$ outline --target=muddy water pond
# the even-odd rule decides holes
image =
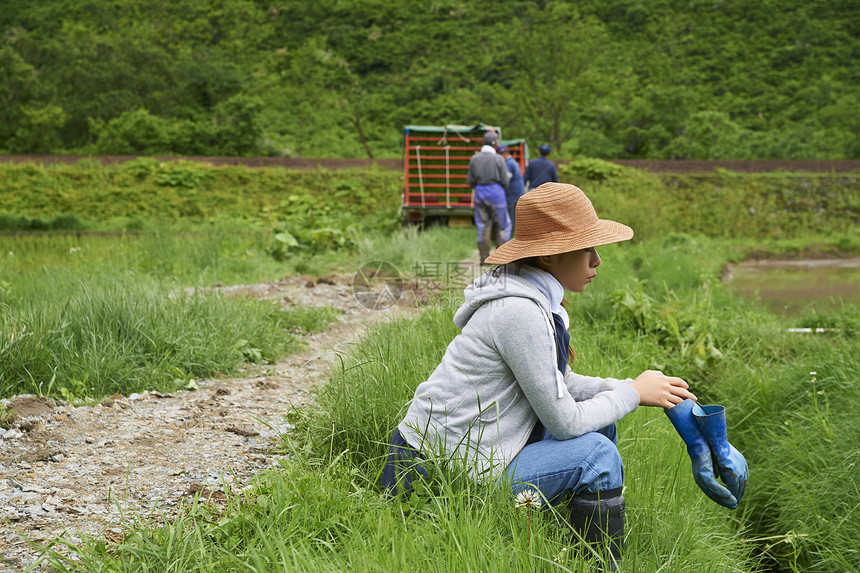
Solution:
[[[787,314],[798,314],[808,303],[815,302],[820,305],[838,305],[842,301],[860,306],[860,257],[847,259],[799,260],[771,260],[747,261],[727,266],[722,278],[731,292],[747,297],[757,296],[773,310]]]

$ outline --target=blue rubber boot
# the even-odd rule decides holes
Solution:
[[[688,399],[681,403],[664,411],[687,446],[687,450],[692,462],[692,470],[695,482],[706,495],[715,502],[734,510],[737,506],[737,499],[732,492],[717,481],[710,447],[705,435],[693,414],[694,400]]]
[[[725,408],[719,405],[700,406],[697,404],[692,407],[692,412],[710,447],[714,464],[722,480],[739,503],[743,496],[748,478],[748,467],[745,459],[742,454],[729,443],[727,437],[727,426]]]

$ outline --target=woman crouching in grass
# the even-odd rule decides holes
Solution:
[[[565,291],[581,293],[594,278],[601,261],[595,247],[631,239],[633,231],[621,223],[599,219],[590,201],[577,186],[549,182],[523,196],[517,206],[517,237],[499,247],[486,261],[497,266],[465,289],[465,302],[456,313],[453,321],[463,331],[450,343],[440,364],[426,381],[418,386],[406,415],[393,435],[381,482],[391,493],[409,491],[413,475],[428,475],[420,463],[423,454],[439,453],[468,462],[476,478],[508,479],[515,494],[534,487],[552,505],[569,498],[572,524],[587,541],[609,542],[613,569],[620,555],[624,529],[623,466],[617,447],[616,422],[642,405],[670,408],[687,399],[696,400],[684,380],[647,370],[634,379],[620,380],[579,375],[569,369],[569,317],[561,305]]]

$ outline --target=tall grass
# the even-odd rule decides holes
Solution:
[[[296,413],[297,432],[284,448],[291,456],[280,471],[265,475],[251,497],[236,496],[224,514],[212,515],[198,505],[165,526],[140,524],[121,544],[111,547],[110,555],[99,554],[97,542],[85,550],[81,569],[89,571],[256,571],[592,571],[600,557],[578,542],[569,528],[564,504],[531,513],[514,507],[506,490],[445,474],[417,483],[415,494],[401,501],[387,500],[377,485],[388,439],[415,384],[427,376],[456,330],[451,325],[452,310],[435,308],[415,320],[378,326],[340,365],[320,394],[321,410]],[[626,562],[635,571],[749,571],[754,568],[730,515],[699,494],[691,479],[682,443],[659,411],[637,413],[622,426],[622,454],[628,464],[629,533]]]
[[[620,175],[599,181],[592,181],[562,169],[562,179],[581,186],[592,200],[599,215],[623,222],[634,228],[638,237],[646,239],[658,238],[670,230],[712,237],[764,240],[790,240],[799,236],[815,235],[836,238],[846,233],[855,233],[858,217],[858,180],[856,174],[769,173],[745,174],[721,171],[711,174],[676,175],[672,174],[654,175],[635,170],[624,170]],[[858,246],[856,239],[849,245],[856,253]]]
[[[601,286],[573,298],[570,310],[573,324],[585,324],[582,330],[572,328],[572,343],[579,356],[577,369],[585,373],[614,372],[624,376],[643,367],[655,367],[688,380],[703,403],[721,403],[727,406],[730,439],[746,456],[751,469],[750,485],[738,516],[743,519],[744,537],[761,554],[768,566],[787,571],[860,571],[860,557],[855,540],[860,538],[857,515],[860,510],[860,487],[856,478],[857,446],[860,436],[860,414],[850,405],[857,403],[860,374],[860,309],[850,304],[832,307],[810,306],[800,318],[771,315],[762,305],[731,296],[719,286],[715,271],[730,254],[720,251],[721,241],[677,236],[641,244],[602,250],[605,265],[597,270]],[[798,325],[835,329],[823,335],[791,334],[787,329]]]
[[[444,268],[447,263],[455,264],[471,257],[477,246],[476,230],[469,228],[451,228],[435,226],[421,232],[416,226],[402,228],[389,236],[379,235],[365,236],[359,245],[359,260],[378,260],[390,262],[404,274],[420,274],[421,267],[430,263],[439,263]]]
[[[589,291],[569,298],[576,371],[586,374],[625,377],[655,367],[688,380],[703,403],[721,403],[727,407],[730,440],[750,462],[751,478],[742,506],[733,513],[712,503],[695,487],[683,444],[659,409],[642,408],[622,421],[619,446],[625,463],[629,530],[623,567],[637,571],[754,571],[763,568],[788,571],[860,571],[856,450],[860,417],[853,405],[858,399],[860,312],[854,305],[807,314],[802,321],[840,329],[821,337],[787,334],[788,321],[751,302],[730,296],[719,286],[718,273],[734,242],[673,234],[648,242],[599,248],[604,261]],[[562,506],[526,516],[503,491],[442,474],[402,501],[386,500],[377,484],[388,440],[416,386],[430,374],[457,330],[451,322],[456,293],[414,320],[379,325],[335,365],[330,381],[319,390],[319,408],[291,413],[296,430],[284,444],[283,470],[263,476],[255,492],[235,496],[222,514],[199,504],[166,525],[141,523],[107,554],[95,539],[83,549],[82,570],[94,571],[258,570],[337,571],[463,570],[514,571],[592,570],[596,558],[571,538]],[[416,255],[399,241],[378,257],[403,262]]]
[[[125,394],[150,389],[167,390],[187,383],[189,379],[231,371],[244,362],[271,360],[295,346],[296,338],[284,331],[292,327],[289,316],[270,303],[232,300],[216,294],[187,294],[181,290],[171,290],[147,277],[129,274],[113,274],[94,278],[86,283],[66,283],[49,297],[47,292],[38,292],[22,301],[4,304],[0,309],[0,395],[27,393],[81,399],[94,399],[116,392]]]
[[[860,553],[856,541],[860,536],[860,482],[857,478],[857,466],[860,461],[857,445],[860,440],[860,420],[853,404],[860,402],[860,358],[858,354],[857,331],[844,330],[826,335],[787,335],[773,331],[763,340],[774,340],[773,347],[764,351],[751,351],[741,347],[735,357],[720,371],[726,383],[714,386],[713,393],[721,399],[746,404],[746,410],[737,427],[737,439],[753,469],[754,487],[750,488],[750,525],[765,555],[790,571],[860,571]],[[837,311],[842,324],[860,319],[857,307],[843,307]],[[749,358],[757,354],[761,359],[753,363]]]
[[[525,510],[514,508],[507,492],[462,481],[441,483],[432,492],[419,482],[415,494],[405,501],[390,501],[369,487],[365,477],[340,460],[309,465],[301,458],[261,482],[251,497],[235,496],[222,514],[200,505],[189,507],[185,516],[166,524],[141,524],[107,554],[94,543],[79,566],[58,566],[56,570],[115,571],[425,571],[594,571],[599,557],[577,542],[570,531],[564,506],[545,508],[528,515]],[[662,480],[666,485],[657,496],[649,486],[630,485],[627,492],[629,512],[625,571],[749,571],[753,569],[745,558],[748,547],[741,543],[730,522],[696,491],[691,481],[673,480],[676,464],[686,464],[676,449],[667,458],[653,457],[633,468],[645,479]],[[623,455],[638,460],[655,447],[634,442]]]
[[[221,221],[216,224],[151,224],[146,231],[87,235],[38,233],[18,235],[0,235],[0,280],[9,286],[18,281],[41,283],[58,269],[74,271],[82,281],[102,274],[125,270],[185,285],[235,284],[268,280],[299,274],[322,276],[338,271],[352,273],[369,260],[383,260],[392,263],[404,274],[413,274],[417,264],[433,262],[453,263],[470,257],[477,245],[474,229],[452,229],[437,227],[421,232],[415,227],[402,228],[393,233],[365,233],[354,248],[308,252],[299,250],[277,259],[267,250],[273,240],[261,228],[234,221]],[[21,291],[29,291],[32,285],[27,285]]]
[[[349,260],[350,254],[331,251],[310,255],[300,252],[277,261],[267,250],[269,241],[261,228],[238,222],[223,221],[216,224],[153,224],[145,231],[98,235],[50,234],[0,235],[0,280],[10,283],[20,279],[28,281],[40,273],[52,273],[55,268],[73,270],[85,281],[88,277],[125,270],[184,285],[211,285],[215,283],[230,284],[268,280],[301,273],[326,275]]]
[[[648,408],[623,420],[621,449],[626,463],[631,500],[640,495],[655,501],[653,506],[644,505],[642,515],[654,522],[652,533],[670,543],[685,526],[665,519],[664,515],[696,520],[720,515],[727,530],[718,536],[759,552],[765,560],[791,570],[859,570],[860,564],[853,539],[860,538],[855,516],[860,507],[855,467],[860,415],[847,405],[857,402],[859,310],[850,304],[803,318],[805,324],[839,329],[825,337],[800,336],[786,332],[793,319],[772,315],[759,305],[728,295],[718,283],[718,270],[729,256],[722,241],[678,235],[637,245],[600,248],[604,261],[597,280],[587,292],[570,298],[572,344],[577,353],[576,370],[586,374],[628,377],[646,368],[659,368],[688,380],[703,403],[722,403],[728,407],[731,441],[747,455],[753,474],[744,504],[736,514],[721,513],[693,485],[683,447],[662,415]],[[450,308],[434,308],[413,326],[387,325],[367,340],[321,392],[322,411],[310,416],[314,448],[349,453],[353,464],[363,472],[378,472],[388,438],[416,384],[425,379],[438,362],[447,343],[458,332],[450,321]],[[649,555],[674,555],[650,539],[631,557],[643,571]],[[701,555],[690,562],[700,567],[709,561]],[[422,333],[419,341],[409,335],[410,330]],[[740,570],[753,567],[749,561]]]
[[[215,225],[154,225],[144,233],[113,236],[60,234],[0,236],[0,396],[31,392],[81,400],[95,400],[114,392],[127,393],[148,389],[168,390],[187,383],[188,379],[228,372],[245,361],[272,360],[296,347],[296,338],[287,332],[303,320],[305,330],[322,326],[332,318],[331,310],[318,309],[310,320],[267,303],[228,299],[214,294],[184,295],[186,287],[271,280],[301,272],[323,276],[337,270],[353,273],[365,259],[382,258],[399,266],[406,275],[412,273],[413,261],[463,259],[474,249],[472,233],[449,233],[442,229],[431,230],[418,242],[415,229],[406,229],[392,235],[368,234],[359,251],[343,250],[309,256],[299,253],[278,261],[267,252],[263,234],[226,221]]]
[[[321,327],[333,318],[332,308],[317,309],[310,321],[302,309],[281,309],[270,303],[226,298],[214,293],[186,295],[186,287],[277,279],[293,272],[289,264],[300,259],[277,262],[261,248],[260,237],[244,231],[234,224],[190,228],[157,226],[145,233],[115,236],[27,235],[0,237],[0,363],[0,397],[25,392],[78,400],[95,400],[115,392],[127,394],[145,389],[169,390],[186,384],[189,379],[229,372],[244,362],[272,360],[297,347],[297,338],[288,332],[298,325],[304,330]],[[340,257],[319,257],[317,269],[331,272]]]

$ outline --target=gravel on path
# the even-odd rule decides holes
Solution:
[[[296,277],[255,285],[222,288],[229,295],[275,299],[288,306],[334,306],[343,311],[336,323],[323,332],[303,336],[306,347],[272,365],[247,367],[240,376],[197,381],[199,389],[168,394],[153,391],[127,396],[113,395],[98,405],[77,407],[34,396],[18,396],[4,402],[16,412],[10,428],[0,430],[0,573],[24,570],[38,561],[41,552],[30,541],[42,542],[62,535],[74,544],[84,535],[121,538],[122,526],[141,516],[169,513],[196,493],[218,500],[226,484],[233,488],[246,487],[257,472],[279,465],[271,450],[272,442],[291,429],[284,416],[291,408],[312,402],[314,387],[326,381],[336,353],[345,353],[371,323],[417,313],[407,296],[386,310],[371,310],[362,305],[352,289],[352,276],[336,275],[326,278]],[[47,570],[41,563],[34,571]]]

